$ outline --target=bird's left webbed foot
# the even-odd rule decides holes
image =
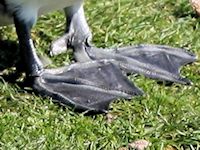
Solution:
[[[143,75],[150,78],[155,79],[162,81],[165,81],[174,82],[182,84],[188,84],[192,83],[186,78],[181,76],[180,73],[180,68],[184,65],[194,62],[196,60],[196,56],[192,53],[188,52],[184,49],[178,48],[174,48],[169,46],[157,45],[145,45],[143,44],[135,46],[131,46],[122,48],[110,49],[105,49],[97,48],[92,46],[88,46],[81,44],[77,44],[77,46],[73,49],[78,52],[77,53],[80,51],[84,51],[84,53],[87,53],[89,57],[93,60],[106,59],[111,59],[115,60],[120,68],[127,73],[134,73]]]
[[[83,4],[77,5],[66,8],[65,10],[67,21],[67,33],[62,37],[52,44],[54,45],[51,50],[51,54],[55,54],[60,53],[68,46],[72,48],[74,52],[74,56],[77,62],[85,62],[93,60],[110,59],[115,59],[119,67],[128,73],[133,73],[142,74],[150,78],[157,79],[162,81],[166,81],[175,82],[183,84],[190,84],[190,81],[180,75],[180,70],[181,66],[182,66],[195,61],[196,57],[194,54],[190,53],[183,49],[160,45],[142,45],[132,46],[121,48],[111,49],[103,48],[105,49],[94,47],[96,46],[91,45],[91,33],[84,15]]]

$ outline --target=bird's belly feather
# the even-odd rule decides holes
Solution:
[[[39,14],[45,14],[49,12],[61,9],[69,6],[74,5],[77,3],[78,5],[78,3],[82,3],[83,0],[43,0],[46,2],[43,2],[43,6],[42,4],[39,10]]]
[[[43,14],[57,10],[62,9],[66,7],[78,4],[83,2],[83,0],[6,0],[8,10],[7,14],[4,10],[4,6],[0,4],[0,26],[3,26],[8,25],[13,23],[12,15],[8,15],[14,9],[21,9],[20,7],[24,8],[24,10],[22,14],[20,15],[28,16],[24,18],[30,17],[29,16],[29,14],[34,13],[32,12],[37,11],[37,15],[39,16]],[[30,9],[35,9],[33,10]]]

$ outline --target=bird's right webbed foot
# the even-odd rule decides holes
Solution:
[[[133,96],[143,95],[143,92],[138,88],[123,75],[119,67],[115,65],[115,61],[111,60],[102,60],[100,61],[92,61],[83,63],[79,63],[73,64],[69,66],[57,69],[44,70],[42,74],[38,77],[34,78],[33,87],[35,91],[44,96],[48,96],[53,98],[54,100],[58,101],[62,104],[73,107],[75,110],[84,111],[89,111],[101,113],[107,111],[110,103],[114,100],[120,98],[130,99]]]

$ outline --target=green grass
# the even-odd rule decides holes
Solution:
[[[178,149],[200,149],[200,77],[200,61],[197,62],[182,69],[182,73],[195,83],[191,86],[187,86],[175,84],[168,86],[160,85],[155,81],[141,77],[130,77],[135,83],[145,91],[146,96],[134,98],[130,101],[118,100],[111,105],[110,113],[116,116],[116,119],[109,123],[104,115],[88,116],[74,112],[70,109],[61,107],[50,100],[37,96],[30,90],[25,90],[19,87],[16,82],[12,83],[0,77],[0,149],[66,149],[71,150],[94,149],[103,149],[112,150],[129,145],[127,144],[138,139],[145,139],[153,143],[149,149],[163,149],[168,145],[174,146]],[[142,0],[138,1],[134,0],[102,0],[100,1],[88,0],[85,6],[87,18],[93,32],[94,42],[98,47],[107,47],[127,45],[132,45],[140,43],[145,43],[162,44],[189,49],[200,57],[200,39],[199,24],[200,19],[195,17],[194,13],[189,5],[187,0],[178,0],[174,1],[170,0]],[[40,18],[36,26],[33,31],[33,36],[39,54],[44,54],[48,52],[48,48],[51,41],[63,33],[64,29],[64,17],[61,12],[56,12]],[[16,49],[12,49],[6,53],[0,55],[1,61],[0,67],[4,69],[3,73],[8,74],[16,70],[11,66],[15,63],[13,55]],[[0,28],[0,35],[1,39],[16,40],[14,27]],[[54,65],[51,67],[63,65],[70,62],[71,54],[67,53],[52,58]],[[22,82],[20,77],[17,82]]]

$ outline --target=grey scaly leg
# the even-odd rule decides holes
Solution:
[[[85,16],[83,7],[83,3],[78,4],[73,6],[67,7],[64,10],[66,18],[66,34],[61,37],[57,40],[53,42],[51,46],[50,53],[52,55],[56,55],[61,53],[67,50],[68,47],[71,48],[77,45],[76,44],[76,43],[80,43],[89,44],[91,40],[92,36],[92,34],[90,30],[87,22]],[[75,50],[75,57],[79,57],[77,58],[79,62],[91,60],[88,56],[84,51],[80,51],[76,52]]]
[[[30,32],[33,25],[36,19],[36,18],[33,17],[33,19],[28,21],[23,19],[20,15],[22,10],[19,9],[17,13],[16,11],[13,16],[14,18],[14,22],[19,41],[20,51],[23,62],[24,60],[25,71],[27,75],[32,76],[39,76],[40,72],[43,70],[43,66],[38,57],[36,53],[36,51],[34,47],[33,42],[31,38]]]

